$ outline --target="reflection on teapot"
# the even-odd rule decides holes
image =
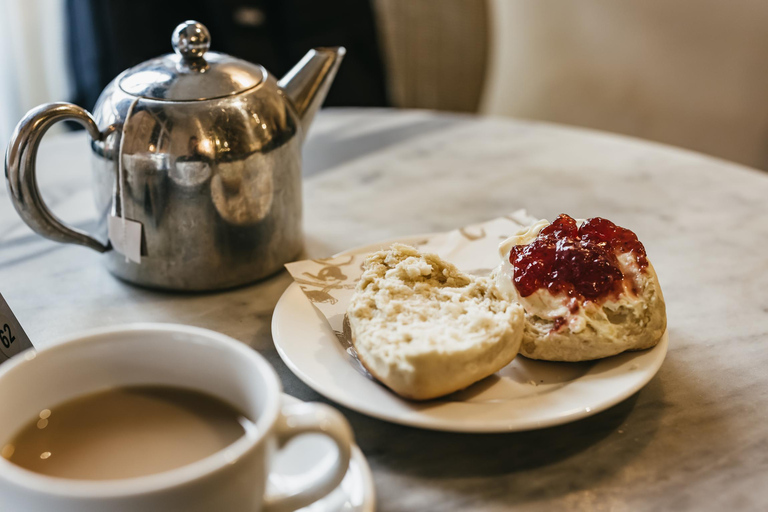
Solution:
[[[273,170],[270,165],[253,166],[246,159],[232,162],[223,162],[218,165],[218,170],[211,185],[211,192],[214,204],[221,217],[232,224],[241,225],[255,224],[265,218],[270,212],[274,197]]]
[[[315,114],[324,99],[345,51],[342,47],[313,49],[280,81],[260,66],[209,50],[210,37],[205,27],[191,20],[178,26],[172,38],[175,53],[152,59],[120,74],[103,90],[92,115],[75,105],[63,103],[44,105],[30,111],[18,125],[8,148],[6,175],[14,206],[24,221],[38,233],[59,242],[81,244],[101,252],[110,271],[122,279],[148,286],[184,290],[207,290],[240,285],[270,275],[299,254],[302,248],[301,146]],[[35,158],[39,140],[51,125],[62,120],[74,120],[84,125],[91,137],[95,197],[98,211],[142,224],[142,259],[138,264],[117,253],[107,239],[105,218],[100,219],[100,231],[92,236],[64,225],[45,208],[35,182]]]
[[[210,149],[208,151],[204,150],[197,136],[191,136],[189,142],[188,153],[177,157],[174,164],[170,170],[170,179],[174,181],[179,187],[191,188],[203,186],[211,176],[211,163],[212,159],[209,155]],[[208,140],[204,141],[209,144]]]

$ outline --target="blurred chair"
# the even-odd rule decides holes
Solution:
[[[488,8],[485,0],[374,0],[375,9],[386,70],[389,98],[393,105],[405,108],[424,108],[473,112],[478,110],[485,80],[488,50]]]
[[[375,0],[390,84],[390,98],[396,106],[466,110],[576,125],[615,132],[681,146],[768,170],[768,29],[768,2],[757,0],[726,2],[719,0],[573,0]]]

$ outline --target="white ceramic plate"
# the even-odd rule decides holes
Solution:
[[[556,363],[530,360],[520,356],[496,374],[452,395],[425,402],[412,402],[401,398],[357,369],[325,320],[305,296],[297,284],[293,283],[285,292],[275,308],[272,324],[273,339],[279,355],[290,369],[305,383],[327,398],[358,412],[387,421],[426,429],[480,433],[520,431],[547,427],[574,421],[600,412],[631,396],[649,382],[661,366],[667,351],[668,339],[667,332],[656,347],[645,351],[624,353],[610,358],[584,363]],[[346,251],[350,253],[369,253],[388,246],[387,242]],[[420,236],[399,240],[405,243],[425,238]]]
[[[272,492],[285,493],[304,487],[304,473],[310,468],[320,464],[332,464],[336,458],[336,449],[331,441],[319,434],[307,434],[294,439],[283,449],[278,452],[267,484]],[[310,506],[299,510],[305,512],[371,512],[375,511],[375,495],[374,484],[368,464],[359,447],[354,446],[348,472],[340,485],[328,495]],[[299,399],[287,395],[283,395],[284,404],[300,403]]]

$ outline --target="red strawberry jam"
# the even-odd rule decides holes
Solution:
[[[633,232],[600,217],[591,218],[578,227],[576,221],[568,215],[561,214],[553,223],[541,230],[537,238],[527,245],[512,247],[509,259],[514,268],[514,283],[521,296],[526,297],[543,287],[553,294],[564,294],[580,302],[586,300],[595,301],[621,292],[624,277],[616,256],[626,253],[632,253],[641,271],[648,265],[645,249]]]

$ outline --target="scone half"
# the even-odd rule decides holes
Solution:
[[[651,348],[659,342],[666,328],[666,308],[658,277],[642,246],[633,233],[604,219],[594,218],[587,221],[577,221],[566,215],[562,215],[552,223],[542,220],[510,237],[499,246],[502,263],[493,273],[498,289],[508,300],[521,303],[525,310],[525,328],[520,353],[526,357],[539,360],[576,362],[604,358],[628,351]],[[601,283],[598,262],[598,256],[610,260],[615,277],[608,291],[592,297],[582,296],[569,280],[574,277],[587,281],[582,275],[591,275],[595,283]],[[530,252],[540,250],[541,260],[521,269],[512,263],[511,251],[517,247]],[[516,284],[520,273],[532,270],[546,277],[541,287],[532,292]],[[548,259],[546,245],[528,250],[541,236],[549,236],[560,254]],[[599,228],[612,233],[607,242],[594,243],[584,239],[600,233]],[[550,280],[556,273],[570,276],[559,290]],[[577,228],[576,238],[558,235]],[[590,265],[571,268],[574,261],[587,261]],[[586,223],[595,227],[585,235],[580,234]],[[562,252],[564,247],[572,252]],[[565,262],[555,266],[556,261]]]
[[[364,263],[364,271],[347,311],[353,344],[362,363],[374,377],[401,396],[414,400],[428,400],[460,390],[496,372],[511,362],[518,352],[522,338],[524,317],[522,306],[503,299],[491,278],[469,276],[434,254],[423,254],[410,246],[395,244],[390,249],[372,254]]]

